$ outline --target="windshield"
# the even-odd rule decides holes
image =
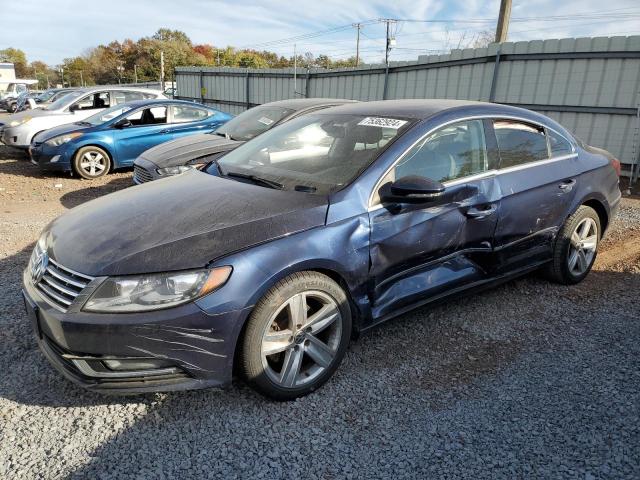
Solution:
[[[99,125],[114,118],[119,116],[124,113],[132,109],[132,107],[128,105],[124,104],[119,104],[102,111],[91,116],[83,120],[83,122],[89,123],[95,126]]]
[[[259,106],[246,111],[231,120],[216,130],[215,134],[225,135],[234,140],[243,141],[247,141],[261,134],[274,126],[283,118],[294,112],[294,110],[280,107],[268,106]]]
[[[42,93],[35,98],[39,102],[44,102],[48,100],[54,96],[56,92],[57,91],[49,90]]]
[[[233,176],[238,174],[281,184],[284,189],[293,189],[310,193],[327,194],[340,189],[349,183],[375,160],[384,147],[404,132],[411,124],[408,120],[397,118],[385,118],[343,114],[325,114],[307,115],[287,122],[230,152],[208,167],[208,173]]]
[[[86,94],[86,92],[79,91],[75,91],[61,97],[43,109],[48,110],[58,110],[63,108],[67,106],[67,104],[77,99]]]

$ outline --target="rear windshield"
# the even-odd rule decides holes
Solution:
[[[294,110],[280,107],[268,106],[259,106],[246,111],[231,120],[214,132],[215,134],[224,135],[234,140],[243,141],[247,141],[257,136],[276,125],[280,120],[294,112]]]

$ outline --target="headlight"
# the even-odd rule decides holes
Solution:
[[[27,123],[32,120],[32,117],[27,116],[20,119],[11,121],[9,124],[10,127],[16,127]]]
[[[172,175],[176,175],[192,169],[196,167],[193,165],[185,165],[183,166],[176,166],[168,167],[157,169],[158,174],[163,175],[169,176]]]
[[[213,291],[224,285],[232,272],[230,265],[211,269],[132,276],[110,277],[100,284],[83,307],[84,311],[115,313],[124,313],[148,311],[167,308],[179,305],[195,299]]]
[[[78,132],[74,132],[72,133],[66,134],[55,137],[46,141],[45,144],[52,146],[60,146],[70,141],[83,135],[82,133]]]

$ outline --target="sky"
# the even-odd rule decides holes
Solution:
[[[66,58],[80,55],[89,48],[115,40],[134,39],[151,35],[161,27],[182,30],[195,42],[215,45],[267,49],[285,56],[292,56],[295,48],[298,53],[328,54],[333,59],[355,56],[356,30],[350,24],[385,18],[403,19],[392,28],[397,43],[391,54],[391,60],[411,60],[422,54],[441,53],[452,48],[471,46],[481,33],[494,31],[499,9],[499,0],[393,0],[332,0],[298,1],[269,0],[257,1],[235,0],[111,0],[107,2],[68,0],[0,0],[0,9],[3,18],[0,30],[0,49],[8,47],[21,48],[27,55],[28,61],[41,60],[54,66]],[[640,3],[636,0],[514,0],[508,37],[508,41],[591,36],[640,35]],[[361,56],[366,62],[377,63],[384,57],[385,27],[383,23],[365,23],[361,31]],[[290,38],[317,32],[326,32],[320,35],[294,40]]]

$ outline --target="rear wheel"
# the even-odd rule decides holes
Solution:
[[[547,274],[553,280],[559,283],[568,285],[577,283],[583,280],[591,269],[596,258],[598,246],[601,234],[601,228],[599,216],[592,208],[583,205],[578,208],[576,212],[567,219],[556,239],[554,247],[553,260],[547,267]]]
[[[261,393],[276,400],[288,400],[305,395],[318,388],[329,379],[338,367],[344,355],[349,342],[351,330],[351,313],[346,295],[340,286],[328,277],[316,272],[301,272],[286,278],[273,287],[257,305],[248,322],[242,345],[243,372],[248,382]]]
[[[98,178],[106,174],[110,169],[111,165],[111,161],[107,152],[101,148],[94,146],[89,146],[79,149],[74,158],[73,164],[73,168],[76,173],[83,178],[88,179],[93,179]]]

